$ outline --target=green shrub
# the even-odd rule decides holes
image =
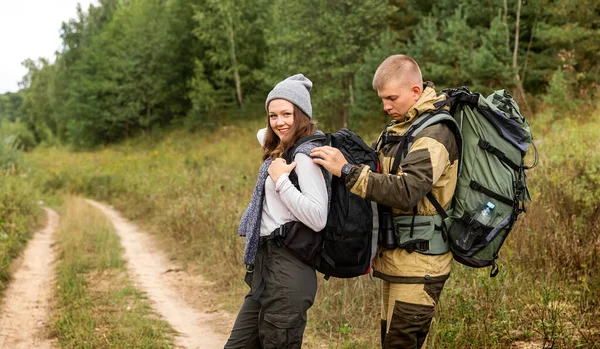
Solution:
[[[559,68],[553,74],[549,83],[546,94],[542,98],[546,106],[554,110],[554,114],[557,119],[563,119],[567,117],[577,117],[577,113],[573,114],[566,112],[574,110],[581,104],[581,101],[575,99],[573,92],[575,85],[574,79],[570,77],[568,73]]]
[[[20,171],[22,163],[22,155],[21,153],[14,144],[14,139],[11,137],[2,138],[0,135],[0,171],[16,173]]]
[[[5,120],[0,124],[0,139],[2,139],[4,144],[10,148],[28,151],[36,147],[37,146],[37,142],[33,133],[29,130],[25,124],[18,121],[13,123]]]

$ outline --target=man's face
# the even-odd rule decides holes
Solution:
[[[377,90],[378,95],[382,100],[384,110],[395,120],[403,121],[409,109],[414,105],[421,95],[422,87],[398,80],[392,80],[383,86],[383,88]]]

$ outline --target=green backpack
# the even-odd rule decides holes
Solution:
[[[408,137],[405,152],[409,149],[417,134],[423,129],[436,123],[445,122],[455,134],[460,153],[458,181],[453,201],[448,211],[444,210],[435,197],[430,193],[426,195],[438,212],[436,221],[441,221],[442,239],[448,241],[455,260],[467,266],[477,268],[491,266],[490,276],[495,277],[499,271],[496,261],[500,249],[515,223],[519,214],[525,211],[525,202],[531,201],[527,187],[525,171],[536,166],[539,156],[535,150],[535,163],[531,166],[524,165],[524,157],[532,143],[532,136],[529,125],[522,115],[517,104],[509,93],[504,90],[499,90],[484,98],[481,94],[472,92],[466,87],[441,90],[448,98],[436,104],[438,111],[422,116],[406,133]],[[428,246],[436,246],[442,243],[431,240]],[[445,106],[451,107],[449,113],[441,108]],[[396,160],[403,158],[406,154],[399,155]]]
[[[441,91],[449,98],[440,104],[450,106],[450,113],[458,124],[462,140],[462,150],[457,187],[454,196],[451,213],[448,215],[437,202],[433,202],[436,209],[444,218],[451,250],[456,260],[465,265],[477,268],[491,266],[490,276],[495,277],[498,272],[496,261],[500,249],[515,223],[519,214],[526,211],[525,202],[531,201],[527,186],[525,171],[536,166],[538,161],[538,155],[534,144],[535,154],[535,163],[531,166],[524,165],[524,158],[529,148],[533,144],[531,130],[513,97],[505,90],[499,90],[484,98],[481,94],[471,92],[465,87],[455,89],[448,89]],[[429,194],[430,199],[436,200]]]

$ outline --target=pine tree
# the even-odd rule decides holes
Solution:
[[[330,127],[348,127],[350,110],[354,102],[354,81],[356,73],[363,64],[363,58],[368,47],[380,37],[386,26],[387,13],[391,9],[384,0],[349,0],[337,1],[315,0],[304,0],[291,3],[282,0],[273,2],[271,11],[271,20],[267,22],[267,42],[270,54],[267,69],[271,83],[296,73],[305,73],[315,84],[314,92],[316,105],[319,112],[317,118]]]

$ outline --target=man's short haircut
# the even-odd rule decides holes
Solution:
[[[422,75],[419,66],[415,60],[406,55],[399,54],[390,56],[382,62],[375,73],[373,80],[373,89],[376,90],[383,88],[388,83],[393,80],[397,80],[406,81],[421,86],[423,83]]]

